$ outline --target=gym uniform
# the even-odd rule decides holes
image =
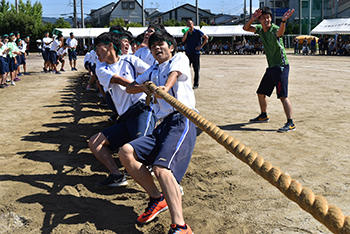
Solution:
[[[0,70],[0,74],[4,74],[8,72],[9,72],[9,68],[8,64],[7,53],[4,53],[4,51],[8,48],[7,45],[8,44],[3,44],[3,45],[0,49],[0,64],[1,62]]]
[[[77,60],[76,46],[78,45],[78,41],[74,38],[69,38],[66,40],[66,44],[70,47],[76,47],[74,48],[69,48],[68,51],[69,60],[71,61],[73,60]]]
[[[15,61],[16,57],[16,54],[12,53],[15,52],[19,51],[19,50],[15,42],[8,42],[8,44],[7,45],[9,49],[10,47],[9,54],[9,63],[8,61],[9,67],[9,71],[12,72],[16,70],[17,68],[17,66],[18,62],[16,65]]]
[[[101,85],[110,92],[115,107],[119,116],[117,123],[111,127],[104,130],[102,132],[109,142],[111,150],[115,150],[117,149],[126,143],[139,137],[152,133],[156,120],[152,108],[145,104],[146,95],[144,93],[132,94],[126,93],[126,87],[115,83],[110,82],[112,77],[116,74],[132,82],[134,81],[137,74],[145,72],[149,67],[145,62],[132,55],[128,55],[121,58],[114,64],[101,63],[96,70],[97,76]]]
[[[96,75],[96,66],[98,59],[98,57],[95,51],[93,50],[90,51],[90,55],[89,62],[90,68],[94,75]]]
[[[64,59],[64,57],[68,52],[67,53],[67,48],[62,47],[57,51],[58,61],[62,63]]]
[[[46,45],[45,43],[50,43],[54,40],[53,39],[49,37],[46,37],[42,39],[43,44],[43,48],[42,55],[45,62],[48,62],[49,60],[49,56],[51,44]]]
[[[57,51],[58,50],[60,46],[60,42],[56,39],[52,42],[49,53],[49,60],[52,64],[56,64],[56,65],[58,64]]]
[[[154,130],[151,134],[134,140],[130,142],[136,153],[139,161],[146,165],[159,166],[170,169],[179,184],[186,171],[190,161],[195,144],[196,138],[196,127],[189,119],[175,110],[172,106],[162,99],[157,99],[158,103],[153,105],[158,107],[156,114],[157,119],[162,119],[162,121]],[[170,73],[174,71],[178,71],[182,73],[177,79],[173,87],[169,90],[169,94],[173,96],[188,107],[195,110],[195,97],[192,88],[189,61],[186,55],[182,53],[178,53],[168,61],[161,64],[155,64],[143,74],[136,78],[136,83],[141,84],[147,81],[152,81],[158,86],[165,86]]]
[[[142,60],[146,63],[151,66],[157,63],[148,47],[142,47],[140,48],[136,51],[134,55]]]
[[[89,70],[90,68],[90,52],[87,52],[84,57],[84,66],[86,70]]]
[[[254,26],[256,27],[256,32],[260,37],[264,46],[264,51],[265,51],[268,64],[268,67],[261,81],[257,91],[258,94],[263,94],[269,96],[272,94],[274,87],[276,87],[277,98],[288,97],[288,82],[289,68],[289,64],[283,42],[282,38],[278,38],[276,35],[279,29],[279,26],[272,24],[270,28],[267,32],[264,32],[261,25]]]
[[[19,49],[21,53],[22,54],[18,56],[20,56],[20,64],[18,65],[22,65],[26,64],[26,59],[25,55],[27,48],[27,44],[23,39],[21,42],[22,44],[20,48],[19,46]]]

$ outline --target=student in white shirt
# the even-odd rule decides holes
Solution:
[[[57,52],[58,60],[61,64],[60,72],[65,72],[64,67],[65,63],[65,59],[64,59],[65,57],[68,53],[68,46],[64,44],[64,37],[60,37],[59,39],[61,46],[61,47]]]
[[[53,40],[53,39],[49,37],[49,32],[45,32],[45,36],[42,40],[42,45],[43,43],[42,50],[43,48],[42,54],[44,61],[44,66],[43,70],[44,72],[48,72],[49,66],[50,66],[50,62],[49,57],[51,44]]]
[[[168,233],[192,233],[191,228],[185,223],[182,212],[182,208],[181,193],[178,185],[183,177],[190,161],[194,147],[196,138],[196,128],[194,124],[165,101],[158,97],[157,104],[153,105],[158,107],[157,118],[163,120],[154,130],[152,134],[135,139],[122,147],[119,152],[119,157],[123,165],[128,172],[141,187],[145,189],[151,199],[145,211],[137,219],[137,223],[144,224],[150,222],[161,212],[169,208],[172,223]],[[149,46],[153,55],[158,62],[137,78],[135,82],[127,88],[127,93],[135,93],[142,92],[145,88],[141,85],[147,81],[152,81],[163,90],[176,98],[189,108],[195,109],[195,97],[192,88],[190,67],[188,57],[182,53],[174,54],[176,44],[175,40],[170,34],[165,31],[157,31],[149,38]],[[154,182],[151,174],[145,166],[151,166],[156,177],[160,185],[162,194],[158,189]]]
[[[132,83],[135,79],[137,75],[147,70],[150,67],[136,56],[128,55],[121,57],[119,55],[121,48],[119,38],[112,33],[102,33],[95,41],[97,55],[99,60],[103,64],[96,71],[99,80],[101,84],[110,91],[116,109],[119,115],[117,122],[113,126],[102,131],[91,137],[89,141],[89,146],[93,154],[101,163],[107,167],[110,173],[107,179],[100,183],[101,186],[108,186],[110,187],[123,186],[127,184],[126,179],[119,170],[112,156],[112,151],[116,150],[124,144],[138,137],[151,133],[155,124],[155,117],[151,108],[145,104],[145,94],[130,94],[126,93],[126,86]]]
[[[69,60],[72,72],[73,71],[77,71],[76,64],[77,56],[77,52],[76,50],[78,45],[78,41],[74,38],[74,35],[72,31],[70,34],[70,39],[69,37],[66,41],[67,46],[68,44],[68,52]]]
[[[55,71],[55,74],[61,74],[61,72],[57,70],[58,61],[58,57],[57,52],[62,46],[60,38],[64,38],[63,37],[62,35],[58,35],[58,37],[54,39],[51,45],[49,57],[51,68],[54,73]]]
[[[156,62],[156,61],[152,55],[148,46],[148,41],[150,37],[155,31],[164,30],[164,27],[161,25],[150,24],[144,34],[143,42],[141,43],[140,47],[135,53],[135,55],[151,66],[155,64]]]

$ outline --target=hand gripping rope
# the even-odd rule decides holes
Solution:
[[[287,174],[282,172],[279,168],[274,166],[269,162],[264,160],[263,157],[243,144],[233,137],[227,134],[214,124],[207,120],[197,113],[180,102],[172,96],[168,94],[151,82],[147,82],[145,85],[150,93],[156,94],[161,97],[200,128],[222,145],[239,159],[249,166],[258,174],[277,188],[287,197],[298,204],[303,209],[328,228],[332,233],[350,234],[350,216],[345,216],[339,208],[333,205],[329,205],[326,199],[322,196],[316,195],[308,188],[303,186],[297,181],[293,179]]]

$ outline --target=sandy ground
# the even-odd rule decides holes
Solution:
[[[96,93],[85,91],[86,78],[82,78],[82,58],[79,58],[79,72],[67,72],[61,75],[38,73],[42,65],[41,57],[32,54],[27,65],[32,76],[27,76],[14,87],[0,90],[0,233],[166,233],[170,224],[169,212],[162,213],[156,222],[140,227],[135,224],[136,217],[146,207],[147,197],[141,188],[130,179],[128,187],[105,190],[98,189],[95,184],[104,178],[106,174],[102,166],[96,161],[87,148],[87,140],[91,135],[108,126],[108,111],[98,104]],[[350,57],[307,57],[288,55],[291,64],[290,81],[290,98],[293,105],[297,131],[284,134],[275,131],[286,122],[282,107],[275,94],[269,99],[270,122],[262,124],[249,124],[247,120],[259,114],[255,91],[266,67],[265,56],[201,56],[201,87],[195,91],[198,108],[203,116],[262,155],[266,159],[318,194],[325,196],[329,202],[341,208],[346,215],[350,215],[350,78]],[[196,233],[330,233],[325,227],[304,211],[219,145],[205,133],[201,133],[198,137],[190,166],[182,182],[184,189],[183,204],[186,221]]]

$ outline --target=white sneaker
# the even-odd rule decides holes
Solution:
[[[13,86],[17,86],[16,85],[14,81],[11,81],[11,85]]]

